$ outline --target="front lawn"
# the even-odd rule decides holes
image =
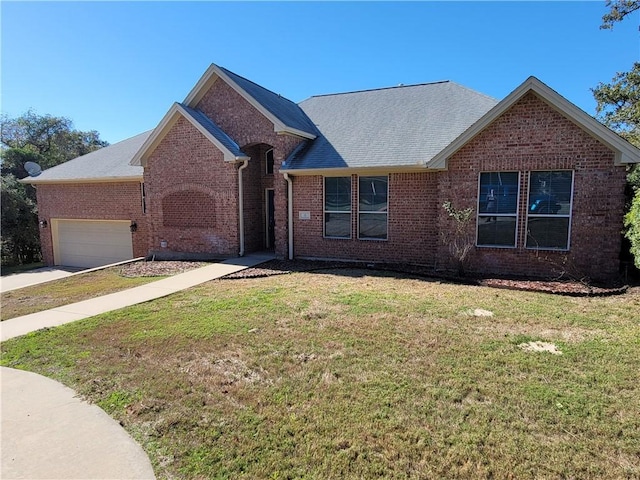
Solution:
[[[217,280],[168,297],[2,343],[2,365],[35,371],[64,382],[119,420],[147,450],[159,479],[245,478],[249,479],[492,478],[640,478],[640,293],[637,289],[616,297],[574,298],[443,283],[354,269],[239,280]],[[525,351],[520,345],[533,341],[553,343],[562,354]]]
[[[143,277],[127,278],[120,274],[121,267],[112,267],[107,269],[86,273],[6,292],[0,293],[0,308],[1,320],[4,320],[45,310],[116,292],[158,280],[163,277]]]

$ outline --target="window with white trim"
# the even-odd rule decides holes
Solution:
[[[388,198],[388,176],[361,176],[358,180],[358,239],[387,240]]]
[[[517,220],[519,191],[519,172],[482,172],[479,177],[477,229],[477,245],[495,247],[516,247]]]
[[[535,249],[569,250],[573,190],[573,171],[561,170],[557,171],[532,171],[529,175],[529,191],[527,207],[527,227],[526,248]]]
[[[324,177],[324,236],[331,238],[351,238],[351,177]]]

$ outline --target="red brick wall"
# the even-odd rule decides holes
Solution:
[[[447,172],[439,174],[438,196],[441,200],[450,199],[456,208],[472,207],[477,210],[478,171],[521,171],[519,214],[516,249],[476,247],[471,253],[469,271],[542,276],[555,275],[564,269],[571,274],[599,279],[615,277],[618,272],[624,196],[625,168],[614,166],[614,153],[556,111],[534,94],[529,93],[450,159]],[[528,172],[538,170],[563,170],[574,170],[574,191],[570,246],[570,252],[525,250]],[[441,207],[439,213],[439,229],[446,229],[452,225]],[[447,246],[439,245],[439,257],[445,260],[447,256]]]
[[[148,159],[144,174],[149,218],[148,250],[162,255],[167,253],[198,254],[212,257],[237,255],[239,249],[238,232],[238,205],[237,166],[224,161],[222,153],[188,121],[181,117],[171,129]],[[191,227],[174,225],[164,219],[163,204],[177,196],[192,194],[207,200],[205,208],[201,205],[196,213],[201,219]],[[170,216],[183,215],[186,219],[194,214],[186,201],[171,206]],[[161,241],[167,241],[167,248],[161,247]]]
[[[196,107],[210,118],[238,144],[244,152],[252,156],[251,165],[243,173],[247,178],[245,184],[245,195],[249,192],[245,205],[246,212],[245,225],[253,226],[258,216],[258,210],[262,211],[264,203],[257,195],[264,196],[264,189],[273,187],[275,192],[276,254],[280,257],[286,256],[288,249],[287,212],[287,183],[278,172],[282,163],[296,146],[304,139],[289,135],[279,135],[274,132],[274,125],[231,87],[219,78],[198,103]],[[262,158],[254,158],[252,147],[260,144],[268,145],[274,149],[274,175],[272,180],[262,178],[258,186],[258,177],[264,170]],[[252,229],[245,238],[246,248],[259,249],[265,234],[257,229]],[[259,160],[261,165],[257,166]]]
[[[323,238],[323,176],[304,176],[294,177],[294,213],[295,257],[312,257],[387,262],[402,262],[422,264],[433,264],[437,247],[436,214],[436,174],[431,172],[403,174],[394,173],[389,175],[388,200],[388,240],[359,240],[357,228],[357,175],[352,176],[352,192],[351,239]],[[309,211],[311,215],[310,220],[300,220],[299,211]]]
[[[42,184],[36,186],[39,211],[39,221],[48,221],[48,227],[39,229],[44,260],[47,265],[54,265],[53,248],[51,233],[51,219],[86,219],[109,220],[130,220],[137,223],[138,227],[137,231],[132,234],[134,256],[145,256],[147,252],[147,229],[146,218],[142,211],[141,187],[139,182],[123,182],[117,183],[57,184]]]
[[[352,177],[352,239],[323,239],[323,181],[321,176],[303,176],[294,178],[295,256],[420,263],[447,269],[456,268],[439,233],[452,229],[453,223],[441,205],[449,199],[457,209],[470,207],[477,211],[478,175],[480,171],[522,171],[521,178],[517,249],[474,247],[470,255],[468,271],[482,273],[540,276],[557,275],[563,269],[569,274],[597,279],[613,278],[618,274],[625,177],[625,168],[614,166],[614,153],[554,110],[530,92],[450,159],[447,171],[409,174],[389,174],[389,221],[387,241],[357,240],[357,175]],[[575,170],[570,252],[525,250],[528,171],[569,169]],[[299,211],[310,211],[311,220],[299,220]],[[471,230],[475,234],[475,217]]]
[[[275,145],[278,136],[274,131],[274,125],[230,86],[223,81],[218,79],[198,103],[196,108],[204,113],[240,146],[252,145],[260,143]]]

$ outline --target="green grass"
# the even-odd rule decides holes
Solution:
[[[165,277],[138,277],[130,278],[121,276],[119,267],[110,268],[86,273],[6,292],[0,293],[0,309],[1,321],[69,304],[123,290],[158,280]]]
[[[347,270],[314,274],[296,274],[259,279],[213,281],[175,295],[2,343],[2,365],[35,371],[64,382],[109,412],[141,443],[150,456],[158,478],[358,479],[364,478],[640,478],[640,294],[637,289],[622,296],[603,298],[575,298],[440,283],[357,270]],[[525,352],[517,345],[534,339],[555,343],[563,355]],[[466,312],[476,308],[491,310],[494,317],[472,317]]]

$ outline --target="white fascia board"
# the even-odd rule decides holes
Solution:
[[[146,166],[146,153],[154,151],[164,136],[165,130],[169,130],[175,122],[175,107],[178,103],[174,103],[172,106],[135,154],[129,164],[133,166]]]
[[[314,140],[317,136],[301,130],[295,129],[290,127],[286,127],[281,130],[277,130],[274,125],[274,131],[279,135],[291,135],[307,139]]]
[[[640,150],[635,147],[572,103],[567,100],[538,79],[532,76],[530,77],[440,152],[424,165],[430,169],[446,169],[448,159],[480,133],[526,94],[531,91],[555,110],[604,144],[615,152],[615,165],[627,163],[640,163]]]
[[[352,167],[330,168],[302,169],[287,169],[283,168],[278,171],[282,174],[286,173],[290,176],[310,176],[314,175],[331,176],[346,176],[354,174],[361,175],[384,175],[392,173],[424,173],[425,169],[423,165],[414,165],[416,166],[372,167]]]
[[[18,181],[21,183],[38,185],[49,184],[75,184],[98,183],[118,183],[143,182],[143,175],[139,176],[117,177],[110,177],[66,179],[44,179],[40,180],[36,178],[32,178],[28,177]]]
[[[189,93],[182,103],[192,108],[195,108],[196,104],[200,101],[206,92],[208,91],[218,78],[218,68],[215,64],[211,64],[209,67]]]
[[[162,140],[177,121],[180,115],[186,119],[195,127],[212,143],[223,153],[224,160],[228,162],[235,162],[249,159],[247,156],[237,157],[231,152],[197,121],[178,103],[174,103],[167,113],[131,160],[130,165],[146,166],[147,155],[154,151]]]

